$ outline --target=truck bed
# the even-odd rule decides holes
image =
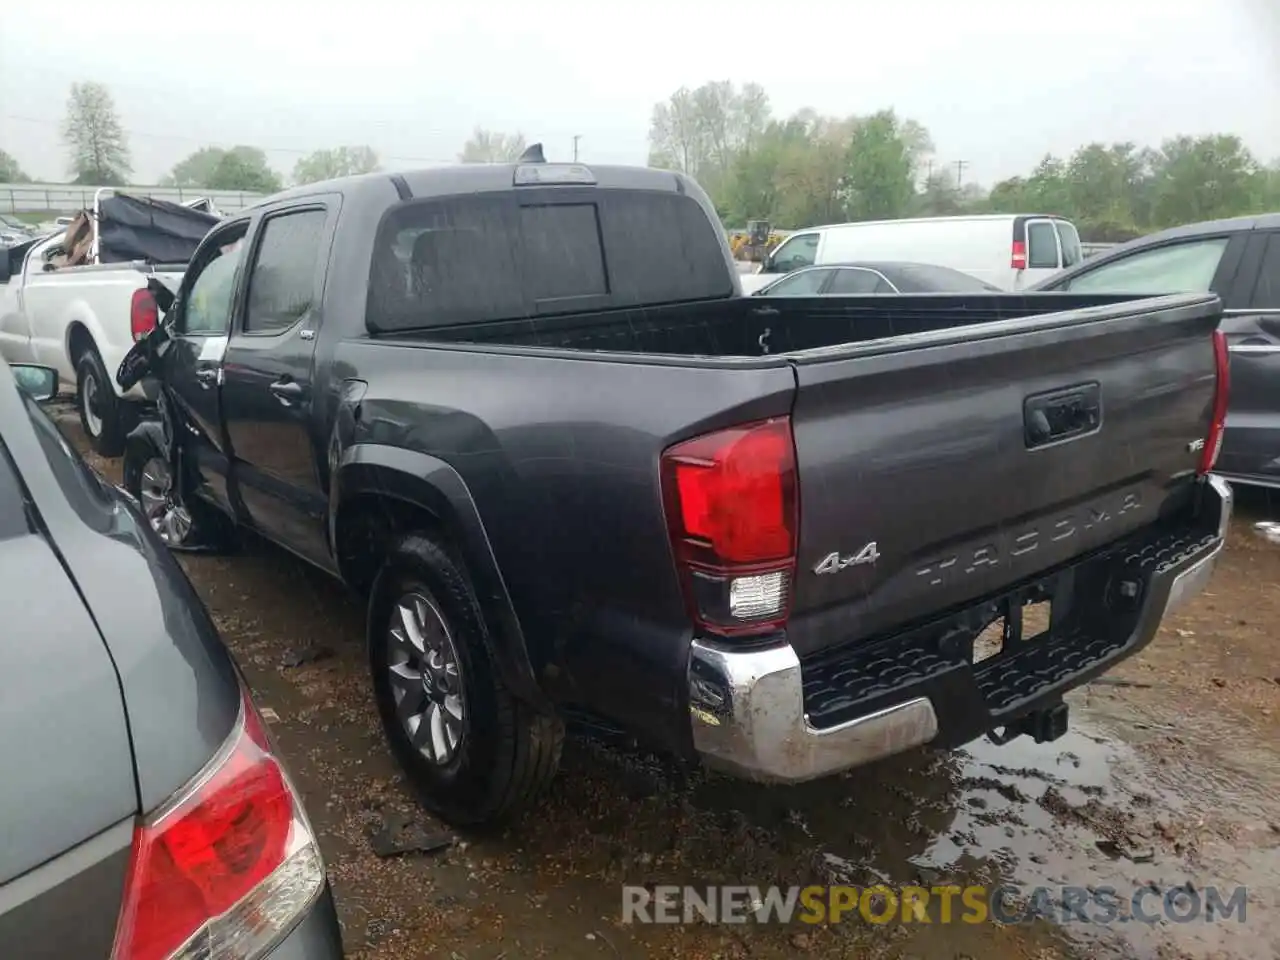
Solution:
[[[413,335],[430,341],[567,350],[710,357],[758,357],[948,331],[980,324],[1104,307],[1136,299],[1127,296],[1039,293],[1033,294],[905,295],[775,298],[736,298],[644,308],[428,328]],[[1075,323],[1092,319],[1095,314],[1086,313],[1069,319]]]
[[[578,317],[550,317],[347,341],[336,358],[346,367],[387,370],[386,383],[368,393],[361,407],[374,436],[413,436],[428,452],[457,464],[485,516],[499,562],[521,572],[510,588],[526,608],[547,611],[538,629],[550,637],[581,631],[641,650],[649,621],[684,615],[675,597],[622,591],[613,570],[650,570],[670,563],[660,499],[647,493],[663,450],[692,436],[739,423],[787,416],[793,431],[801,508],[788,640],[801,657],[875,637],[1001,592],[1148,527],[1188,504],[1216,393],[1214,333],[1222,315],[1216,296],[1196,294],[1151,298],[1036,293],[965,296],[882,296],[787,299],[744,298]],[[429,430],[405,418],[405,395],[433,413]],[[565,624],[561,613],[585,603],[599,624]],[[877,560],[819,573],[832,554],[844,561],[866,552]],[[496,456],[509,458],[504,470],[476,466]],[[599,680],[605,700],[625,696]],[[1042,413],[1047,435],[1032,436]]]

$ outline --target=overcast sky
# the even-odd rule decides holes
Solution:
[[[523,133],[546,144],[549,159],[568,156],[575,133],[587,162],[644,163],[652,105],[680,87],[719,78],[763,83],[778,116],[806,106],[831,114],[867,113],[889,105],[929,127],[940,163],[966,159],[965,179],[988,183],[1030,169],[1045,152],[1068,153],[1086,140],[1152,142],[1177,133],[1237,132],[1262,159],[1280,158],[1280,0],[946,0],[762,2],[755,0],[475,0],[312,2],[269,0],[150,4],[119,0],[58,0],[53,5],[0,0],[0,144],[36,179],[65,176],[67,155],[58,135],[69,85],[79,79],[108,84],[130,136],[135,182],[152,182],[200,145],[258,144],[286,175],[300,155],[318,147],[368,143],[391,168],[452,161],[474,125]]]

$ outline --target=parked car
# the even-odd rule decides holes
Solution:
[[[755,296],[799,296],[928,293],[963,293],[1000,292],[1000,288],[957,270],[930,264],[907,262],[862,261],[821,267],[804,267],[778,278],[756,292]]]
[[[31,239],[34,235],[29,225],[18,219],[9,215],[0,214],[0,247],[9,247],[17,245]]]
[[[1070,267],[1084,259],[1075,225],[1063,218],[1033,214],[996,214],[858,222],[821,226],[794,232],[766,258],[758,273],[743,278],[743,290],[751,294],[776,276],[807,266],[866,260],[886,261],[905,260],[935,264],[955,269],[1008,291],[1022,290],[1065,267]]]
[[[204,956],[235,958],[339,958],[342,946],[321,855],[305,811],[228,652],[187,577],[126,496],[85,465],[37,404],[57,390],[57,372],[50,367],[0,363],[0,595],[6,623],[0,635],[0,794],[0,956],[37,960],[90,957],[136,960]]]
[[[72,228],[31,245],[16,265],[0,261],[0,356],[9,361],[45,364],[58,370],[62,384],[74,385],[83,429],[95,452],[114,457],[123,451],[124,438],[139,419],[140,405],[153,399],[142,385],[125,394],[117,389],[112,374],[135,341],[156,325],[158,310],[145,284],[152,272],[179,279],[187,259],[217,217],[176,204],[116,194],[98,198],[94,216],[83,218],[83,230]]]
[[[1208,291],[1218,294],[1226,307],[1222,326],[1230,348],[1231,398],[1223,444],[1215,471],[1235,483],[1280,488],[1280,213],[1191,224],[1143,237],[1113,248],[1042,284],[1040,289],[1098,294],[1144,294]]]
[[[428,806],[455,823],[495,820],[527,802],[555,774],[566,712],[589,714],[650,744],[753,779],[802,782],[918,745],[957,746],[993,730],[1051,741],[1067,728],[1062,694],[1143,647],[1167,611],[1203,587],[1223,542],[1231,493],[1210,471],[1225,408],[1225,360],[1218,298],[1205,295],[1142,299],[996,294],[743,298],[723,230],[704,191],[681,173],[532,161],[368,175],[295,188],[230,218],[201,243],[163,325],[126,357],[119,378],[160,377],[160,417],[129,436],[125,480],[171,543],[209,542],[250,527],[365,595],[373,689],[388,740]],[[241,242],[245,251],[230,296],[207,296],[222,250]],[[1030,602],[1052,602],[1050,630],[1033,642],[1022,611]],[[1003,653],[976,657],[975,636],[1003,621]]]

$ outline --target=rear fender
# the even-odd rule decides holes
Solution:
[[[330,486],[330,543],[337,545],[338,519],[344,504],[363,494],[375,494],[425,510],[437,518],[466,568],[486,622],[488,649],[508,690],[536,708],[551,711],[552,705],[536,679],[520,625],[477,508],[463,478],[448,463],[426,454],[380,444],[358,443],[343,449]]]

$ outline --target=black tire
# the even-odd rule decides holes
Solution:
[[[139,420],[136,405],[118,398],[97,349],[91,345],[82,351],[76,365],[77,379],[76,400],[82,428],[93,450],[102,456],[117,457],[123,453],[127,436]]]
[[[173,502],[185,508],[190,522],[186,534],[180,541],[172,542],[160,529],[155,530],[171,550],[189,552],[225,551],[233,544],[234,526],[229,519],[212,506],[198,499],[188,503],[180,494],[173,494]],[[122,468],[124,487],[138,504],[148,522],[155,528],[143,488],[147,465],[153,461],[161,461],[168,466],[172,478],[172,461],[168,453],[153,434],[146,430],[128,434],[125,442]]]
[[[457,827],[497,824],[533,804],[556,775],[565,729],[561,719],[538,712],[513,696],[502,683],[488,651],[484,621],[468,580],[444,549],[423,535],[410,534],[394,545],[374,583],[370,596],[367,632],[375,698],[388,742],[424,806]],[[428,760],[413,743],[399,717],[390,677],[392,646],[390,632],[400,599],[412,593],[427,597],[445,627],[459,663],[464,710],[461,735],[453,758],[445,764]]]

